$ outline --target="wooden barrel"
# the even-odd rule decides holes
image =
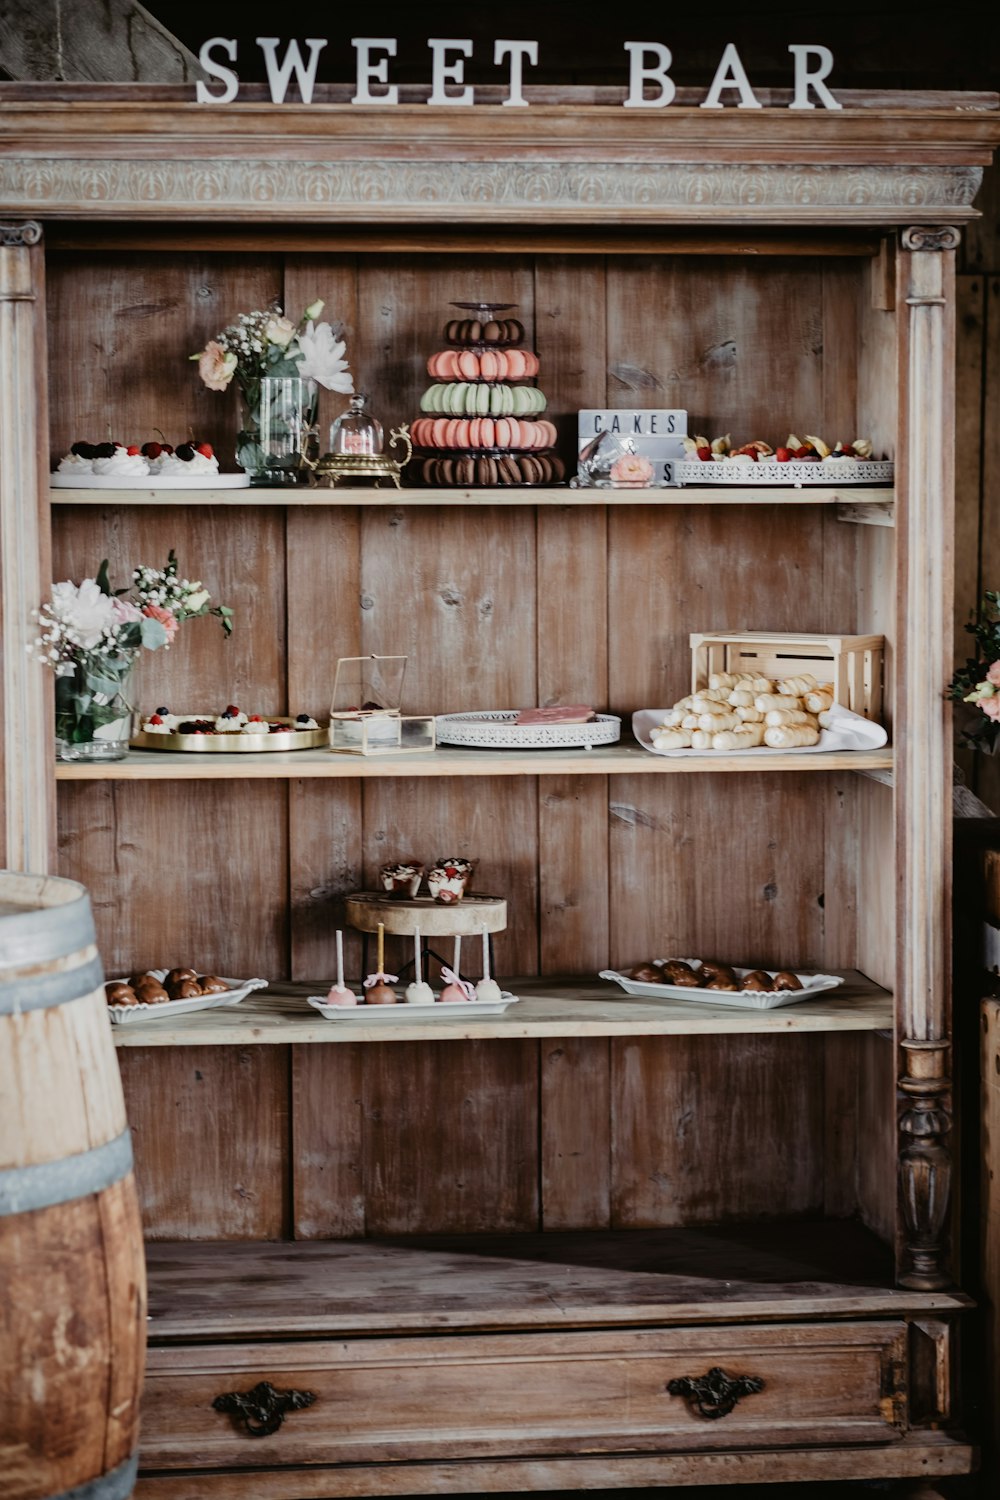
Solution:
[[[145,1356],[146,1295],[141,1227],[121,1084],[107,1016],[89,898],[84,887],[66,880],[0,872],[0,1424],[0,1493],[4,1500],[126,1500],[135,1485],[138,1415]]]

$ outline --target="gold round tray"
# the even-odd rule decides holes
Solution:
[[[130,748],[160,751],[239,754],[302,750],[327,746],[329,742],[328,727],[324,726],[317,730],[293,730],[294,718],[282,715],[268,716],[268,723],[282,723],[290,725],[287,732],[253,734],[235,733],[192,734],[169,733],[165,734],[138,732],[130,740]],[[211,716],[193,713],[181,717],[194,720]]]
[[[375,934],[381,922],[387,935],[412,936],[418,929],[422,937],[467,936],[504,931],[507,926],[507,904],[505,899],[481,894],[466,894],[461,901],[449,904],[438,902],[429,896],[401,899],[375,892],[359,892],[345,897],[346,922],[357,931]]]

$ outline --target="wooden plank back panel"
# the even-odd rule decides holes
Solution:
[[[772,1038],[752,1037],[612,1040],[612,1144],[611,1221],[616,1228],[708,1223],[819,1212],[823,1203],[823,1142],[824,1128],[822,1039],[802,1036]]]
[[[188,357],[243,312],[266,307],[282,295],[281,258],[275,255],[234,253],[174,256],[103,252],[55,253],[49,257],[51,456],[55,464],[74,440],[141,442],[158,437],[158,428],[173,446],[193,435],[214,445],[223,469],[233,469],[238,410],[235,387],[224,394],[208,391]]]
[[[475,1232],[536,1229],[538,1222],[538,1089],[537,1044],[525,1041],[398,1043],[367,1046],[364,1062],[364,1167],[366,1227],[369,1233]]]
[[[146,1236],[150,1239],[280,1239],[290,1231],[290,1148],[288,1108],[288,1048],[206,1048],[186,1049],[129,1049],[129,1057],[120,1056],[128,1119],[133,1133],[137,1179]]]

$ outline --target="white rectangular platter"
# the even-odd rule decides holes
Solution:
[[[158,490],[237,489],[250,487],[249,473],[224,473],[185,475],[118,476],[105,474],[77,474],[56,472],[49,476],[50,487],[60,489],[113,489],[152,492]]]
[[[470,1016],[481,1017],[502,1014],[510,1005],[518,1003],[519,997],[504,991],[500,1000],[452,1002],[435,1002],[431,1004],[407,1004],[403,1000],[394,1005],[331,1006],[326,1003],[323,997],[308,996],[308,1003],[327,1019],[336,1022],[360,1022],[366,1026],[376,1022],[389,1026],[398,1021],[407,1022],[415,1020],[462,1020]]]
[[[154,1004],[139,1003],[134,1005],[108,1005],[108,1014],[113,1025],[133,1024],[137,1022],[173,1018],[197,1011],[236,1006],[252,992],[267,988],[268,980],[256,978],[245,980],[220,976],[229,988],[225,992]],[[163,969],[148,971],[162,982],[169,970]]]
[[[802,986],[802,990],[765,992],[705,990],[682,986],[635,981],[614,970],[600,971],[599,977],[616,983],[630,995],[655,1000],[661,999],[678,1000],[710,1005],[719,1005],[758,1010],[775,1008],[803,1002],[842,985],[845,979],[841,976],[800,973],[794,971]],[[754,970],[734,966],[735,975],[741,980]],[[695,969],[700,968],[701,960],[688,958],[679,960]],[[653,965],[657,967],[675,960],[653,959]],[[777,971],[763,970],[773,975]]]

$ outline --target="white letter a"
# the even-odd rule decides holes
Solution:
[[[729,43],[725,48],[708,94],[700,107],[705,108],[720,109],[724,107],[721,101],[721,93],[724,88],[736,88],[741,96],[737,108],[763,108],[751,90],[750,84],[735,44]]]

